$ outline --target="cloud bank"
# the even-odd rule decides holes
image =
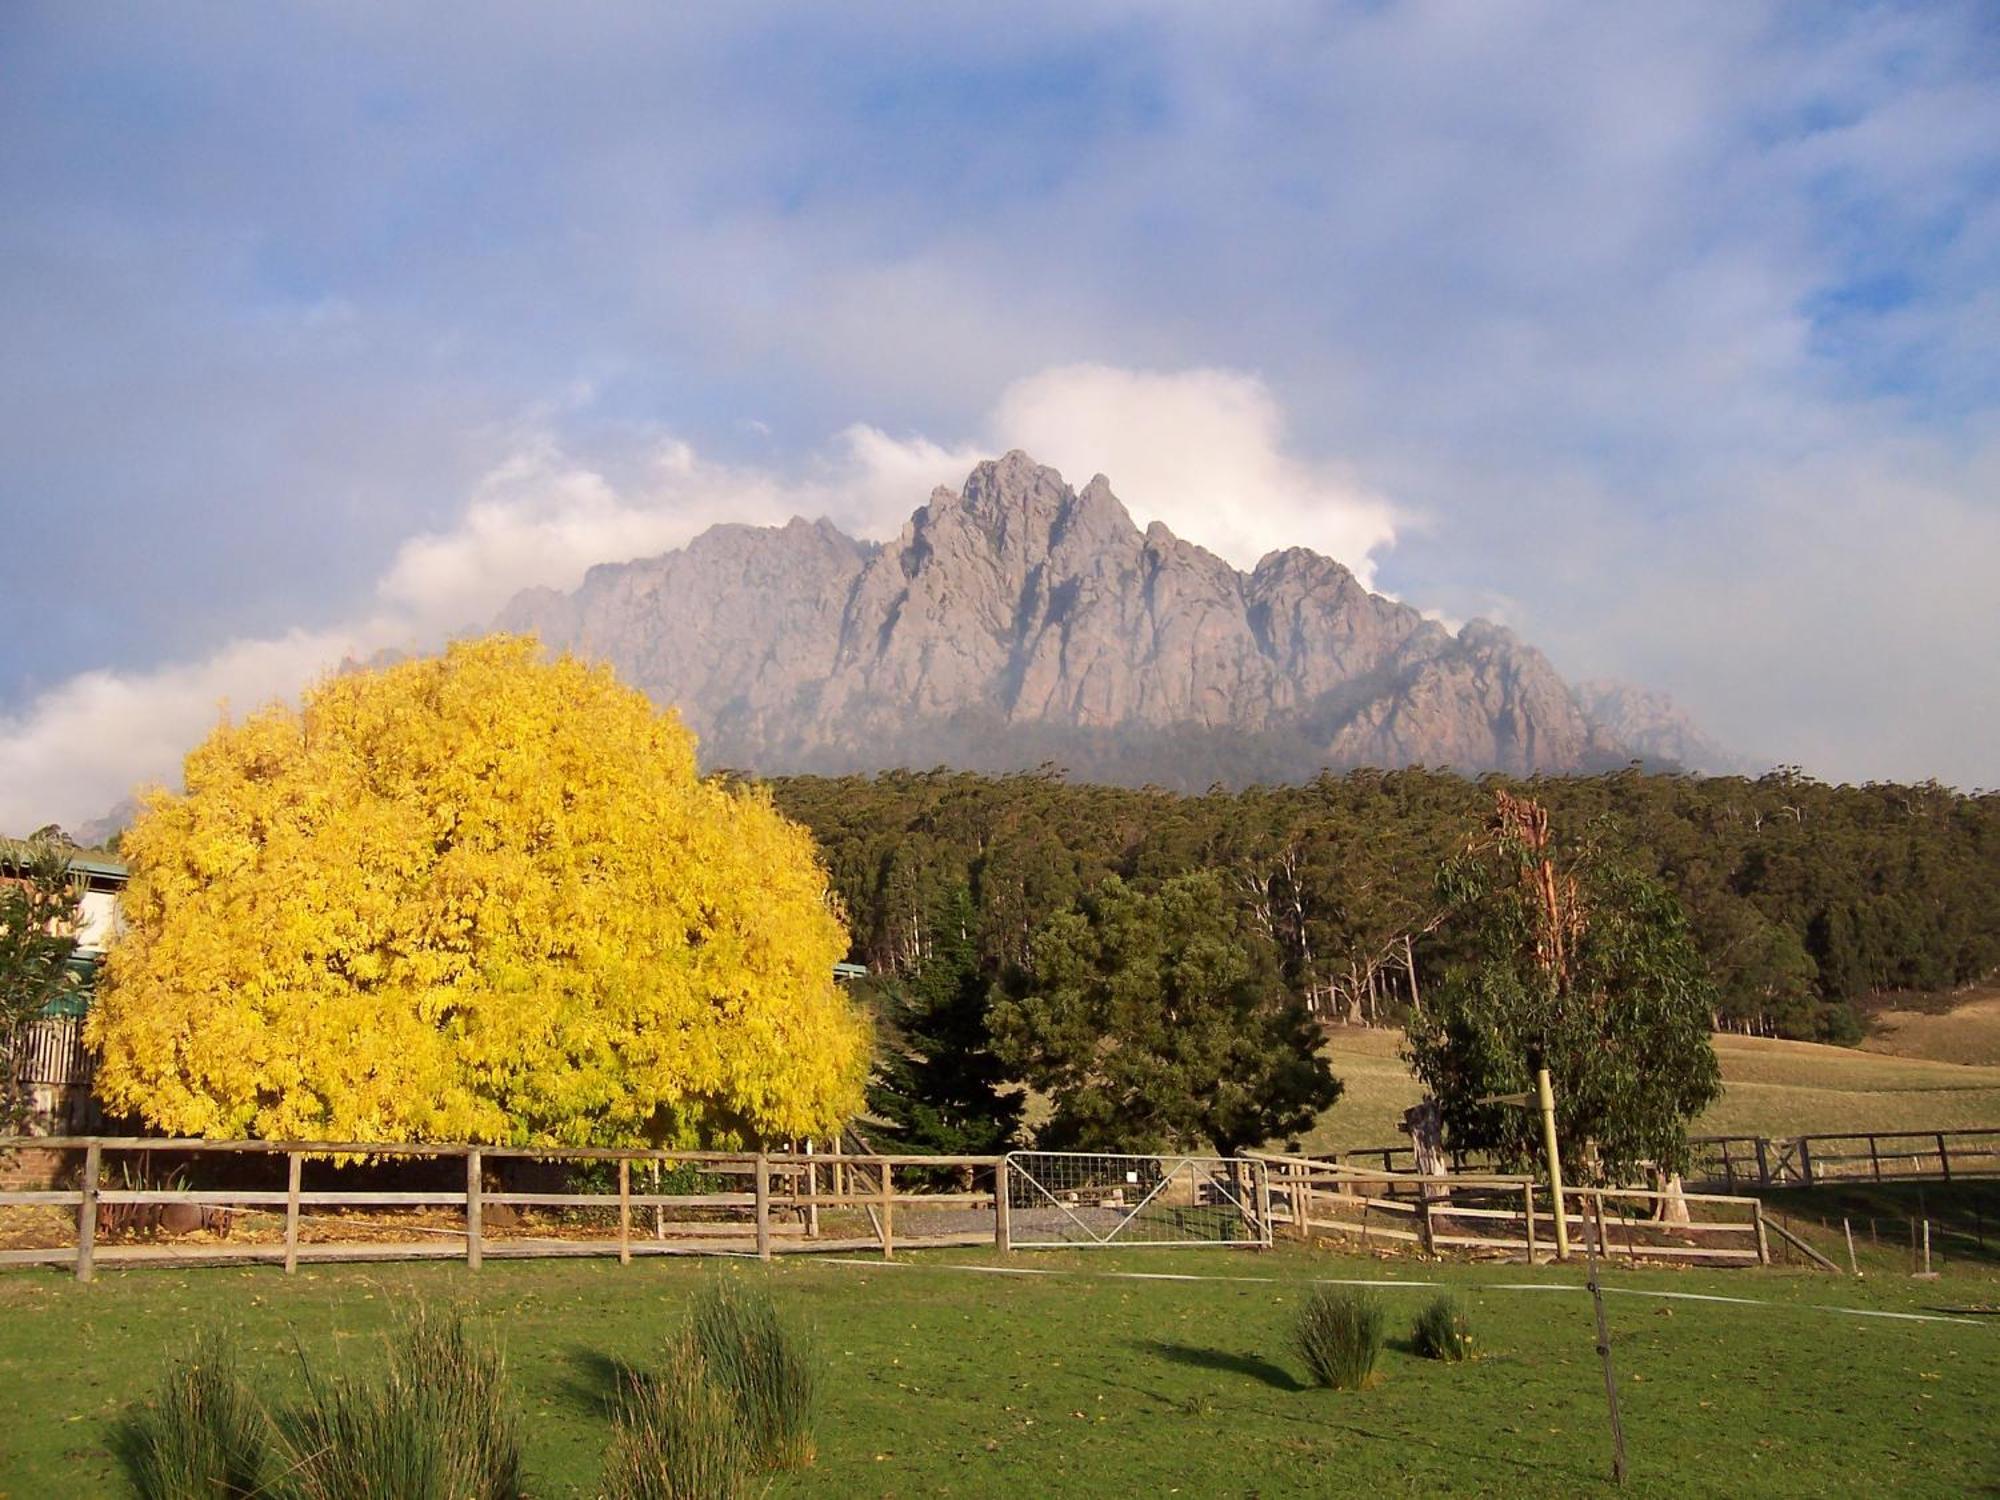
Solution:
[[[481,477],[449,526],[410,537],[398,546],[366,599],[334,624],[230,642],[206,657],[144,671],[83,673],[38,696],[21,713],[0,719],[0,830],[91,820],[143,785],[175,782],[180,757],[224,715],[285,698],[341,664],[384,650],[430,649],[454,633],[481,629],[518,590],[534,585],[571,590],[591,565],[657,554],[722,521],[777,525],[796,515],[829,518],[858,536],[888,539],[938,484],[956,485],[979,459],[1017,445],[1062,469],[1073,484],[1106,471],[1141,525],[1156,519],[1246,567],[1273,546],[1313,544],[1347,561],[1365,578],[1394,534],[1388,506],[1330,466],[1311,463],[1286,450],[1278,403],[1257,378],[1232,371],[1136,372],[1091,364],[1048,370],[1006,387],[973,443],[949,446],[860,424],[847,428],[795,473],[705,460],[684,441],[657,438],[622,465],[622,481],[576,457],[548,427],[515,435],[514,446]]]

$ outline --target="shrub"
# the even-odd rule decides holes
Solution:
[[[1314,1287],[1300,1309],[1295,1332],[1296,1346],[1316,1382],[1323,1387],[1356,1391],[1368,1383],[1383,1343],[1383,1317],[1378,1301],[1357,1289]]]
[[[460,1314],[437,1315],[419,1308],[390,1341],[386,1374],[379,1383],[321,1378],[306,1366],[306,1400],[286,1421],[290,1490],[301,1500],[363,1500],[390,1495],[402,1500],[516,1500],[520,1493],[520,1422],[507,1395],[504,1362],[496,1348],[472,1339]]]
[[[1472,1341],[1464,1308],[1453,1296],[1441,1295],[1428,1304],[1418,1315],[1412,1330],[1412,1341],[1416,1352],[1423,1357],[1455,1363],[1470,1357]]]
[[[606,1500],[737,1500],[752,1493],[753,1458],[732,1397],[712,1380],[693,1331],[685,1331],[669,1349],[665,1368],[656,1375],[625,1373],[602,1485]]]
[[[802,1340],[786,1326],[766,1286],[721,1276],[708,1285],[696,1300],[690,1326],[709,1378],[732,1400],[753,1454],[760,1465],[770,1470],[809,1467],[815,1456],[813,1426],[817,1389],[816,1368]]]
[[[234,1344],[224,1332],[211,1329],[198,1335],[188,1358],[172,1363],[155,1399],[130,1420],[122,1437],[128,1469],[140,1500],[222,1500],[261,1493],[268,1473],[271,1433],[265,1417],[241,1379]]]

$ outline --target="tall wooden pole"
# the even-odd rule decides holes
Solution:
[[[1598,1276],[1597,1245],[1604,1235],[1601,1196],[1597,1204],[1596,1234],[1592,1235],[1586,1212],[1585,1234],[1588,1259],[1588,1288],[1593,1299],[1597,1334],[1597,1349],[1602,1364],[1613,1444],[1613,1479],[1621,1487],[1626,1479],[1625,1445],[1607,1322]]]
[[[1553,1094],[1548,1069],[1543,1065],[1537,1069],[1537,1091],[1543,1126],[1544,1141],[1553,1200],[1556,1258],[1565,1262],[1570,1254],[1565,1211],[1563,1185],[1555,1118]]]

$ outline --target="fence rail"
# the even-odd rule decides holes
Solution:
[[[71,1154],[75,1186],[0,1192],[0,1210],[73,1211],[67,1243],[0,1250],[0,1265],[73,1264],[78,1280],[90,1280],[97,1264],[272,1262],[292,1272],[301,1262],[460,1257],[475,1269],[488,1257],[543,1257],[735,1253],[767,1259],[781,1250],[877,1250],[888,1260],[901,1247],[992,1243],[1011,1249],[1003,1157],[882,1155],[808,1149],[746,1153],[303,1142],[220,1141],[92,1137],[0,1137],[0,1153],[20,1149]],[[449,1188],[305,1186],[305,1168],[336,1174],[342,1162],[402,1162],[437,1172],[446,1162],[464,1163]],[[198,1157],[239,1173],[282,1161],[284,1186],[163,1186],[150,1182],[161,1157]],[[136,1211],[182,1208],[220,1232],[206,1243],[140,1243]],[[511,1163],[554,1165],[596,1174],[585,1192],[488,1183],[489,1171]],[[530,1225],[521,1210],[539,1211],[550,1223]],[[674,1174],[682,1191],[662,1186]]]
[[[1557,1214],[1577,1245],[1596,1244],[1599,1254],[1639,1261],[1769,1265],[1770,1249],[1761,1203],[1753,1197],[1598,1187],[1566,1187],[1558,1203],[1531,1177],[1499,1173],[1422,1174],[1357,1167],[1346,1161],[1288,1155],[1258,1154],[1269,1170],[1270,1220],[1300,1239],[1333,1234],[1360,1243],[1414,1246],[1430,1254],[1448,1250],[1520,1254],[1530,1261],[1555,1258]]]
[[[1972,1179],[2000,1176],[2000,1127],[1935,1131],[1897,1131],[1812,1134],[1786,1138],[1754,1136],[1705,1136],[1690,1140],[1695,1155],[1689,1179],[1723,1184],[1732,1192],[1740,1184],[1766,1188],[1780,1186],[1814,1186],[1833,1182]]]
[[[1696,1136],[1689,1139],[1693,1157],[1686,1181],[1725,1189],[1812,1186],[1831,1181],[1943,1180],[2000,1177],[2000,1127],[1933,1130],[1827,1133],[1782,1137],[1747,1135]],[[1413,1146],[1405,1144],[1346,1149],[1314,1158],[1332,1165],[1371,1170],[1378,1161],[1383,1173],[1414,1174],[1417,1164]],[[1477,1153],[1453,1153],[1453,1170],[1480,1172],[1492,1163]]]

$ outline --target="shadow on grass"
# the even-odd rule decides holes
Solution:
[[[561,1396],[575,1410],[586,1415],[608,1420],[618,1412],[622,1390],[637,1374],[630,1366],[595,1349],[578,1346],[568,1352],[567,1363],[571,1372],[561,1385]]]
[[[1301,1391],[1308,1388],[1282,1367],[1257,1357],[1204,1347],[1164,1341],[1147,1341],[1136,1346],[1145,1351],[1178,1364],[1252,1379],[1279,1390],[1291,1392]]]

